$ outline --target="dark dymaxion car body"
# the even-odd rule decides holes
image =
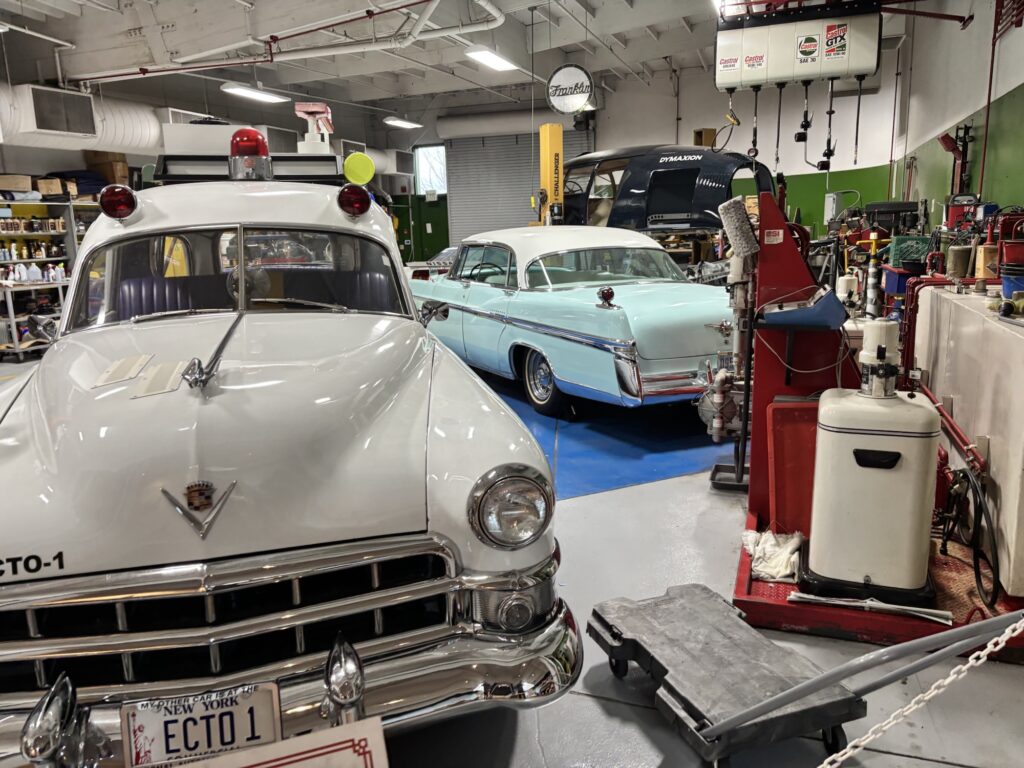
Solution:
[[[714,152],[710,148],[669,145],[650,145],[588,153],[565,163],[564,197],[565,201],[565,224],[583,224],[617,227],[647,232],[695,229],[718,229],[721,225],[717,213],[718,206],[735,195],[733,188],[734,177],[742,170],[741,178],[751,178],[757,191],[775,192],[771,175],[764,165],[736,152]]]

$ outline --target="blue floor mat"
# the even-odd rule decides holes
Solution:
[[[732,446],[713,444],[692,403],[687,402],[630,409],[588,401],[575,400],[576,415],[572,420],[556,419],[538,414],[526,400],[519,383],[485,375],[484,379],[506,402],[526,424],[546,454],[555,474],[557,496],[564,499],[709,470],[715,462],[732,462]]]

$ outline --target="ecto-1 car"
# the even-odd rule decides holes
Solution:
[[[465,240],[449,273],[410,283],[417,302],[444,301],[449,309],[448,319],[431,326],[433,332],[471,366],[523,382],[525,393],[537,412],[558,416],[570,395],[631,407],[697,398],[706,390],[708,370],[717,368],[731,325],[732,314],[724,288],[692,284],[662,247],[644,234],[620,229],[577,226],[519,228],[484,233]]]
[[[416,312],[389,219],[363,187],[262,180],[271,162],[262,136],[244,128],[234,138],[231,166],[242,180],[170,185],[137,193],[112,185],[99,196],[103,213],[84,238],[59,330],[39,366],[0,387],[0,479],[4,486],[0,564],[0,766],[166,765],[285,738],[365,716],[381,716],[387,729],[496,704],[525,707],[549,702],[567,691],[581,672],[582,652],[576,624],[553,581],[561,558],[551,525],[554,508],[551,474],[543,452],[508,407],[424,327],[446,308],[431,303]],[[326,163],[325,175],[338,181],[336,158],[304,157],[302,168]],[[288,156],[272,160],[286,176]]]

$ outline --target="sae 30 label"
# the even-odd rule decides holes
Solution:
[[[797,35],[797,62],[803,64],[816,62],[818,58],[820,50],[820,36],[816,34]]]
[[[845,58],[848,53],[849,23],[831,23],[826,25],[825,32],[825,47],[824,56],[826,60]]]

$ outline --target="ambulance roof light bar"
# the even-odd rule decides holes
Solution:
[[[252,128],[241,128],[233,134],[230,141],[229,166],[229,177],[233,180],[270,180],[274,179],[272,162],[266,138],[258,131]]]

